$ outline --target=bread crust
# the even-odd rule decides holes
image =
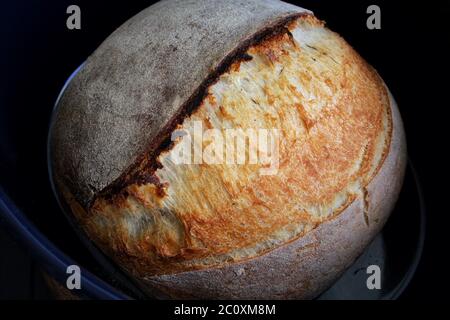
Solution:
[[[378,173],[366,187],[367,194],[356,199],[342,212],[332,219],[321,224],[316,228],[297,240],[283,245],[259,257],[246,261],[230,264],[215,268],[142,278],[151,292],[161,298],[198,299],[310,299],[315,297],[332,284],[354,261],[382,228],[394,207],[400,191],[407,162],[406,143],[402,121],[395,101],[389,92],[393,126],[392,136],[388,154]]]
[[[51,148],[55,181],[77,220],[97,245],[115,259],[118,264],[143,283],[150,294],[175,298],[263,299],[274,298],[312,298],[329,285],[362,251],[386,221],[399,193],[406,163],[406,145],[401,120],[396,104],[379,76],[342,40],[346,58],[342,62],[355,65],[368,80],[378,98],[351,94],[351,89],[346,88],[350,98],[361,97],[362,102],[388,105],[388,129],[377,127],[381,120],[375,113],[373,133],[385,131],[387,144],[379,141],[382,151],[374,151],[376,142],[362,155],[361,184],[332,215],[311,221],[313,215],[304,213],[308,224],[304,232],[259,251],[222,261],[216,255],[228,254],[231,248],[242,249],[238,240],[228,236],[226,231],[239,227],[237,219],[230,217],[228,226],[220,221],[222,227],[210,234],[203,232],[213,225],[198,212],[186,218],[179,215],[182,210],[159,210],[164,222],[158,225],[167,229],[151,234],[144,232],[139,242],[131,236],[137,228],[149,228],[154,211],[143,220],[136,219],[142,204],[161,209],[161,203],[167,196],[164,184],[156,173],[165,170],[161,155],[174,146],[167,143],[167,138],[174,128],[192,115],[198,107],[201,112],[206,100],[214,100],[207,91],[220,76],[239,69],[240,61],[251,60],[249,48],[265,53],[269,60],[278,59],[272,50],[285,50],[283,42],[290,33],[287,26],[300,16],[314,25],[319,22],[303,9],[271,0],[242,2],[237,0],[216,2],[211,0],[181,3],[175,0],[163,2],[144,11],[119,28],[89,59],[84,69],[73,81],[62,98],[51,133]],[[276,207],[272,209],[274,225],[265,231],[250,226],[243,237],[255,244],[288,221],[292,216],[276,213]],[[196,225],[202,228],[202,238],[197,231],[196,238],[208,251],[201,250],[186,236]],[[181,21],[193,24],[191,28],[199,28],[199,39],[189,39],[189,30],[179,30]],[[339,188],[317,196],[314,203],[331,203]],[[307,117],[306,106],[299,106],[303,126],[308,130],[316,124]],[[165,19],[167,10],[179,20],[160,29],[158,23]],[[162,48],[135,48],[137,42],[155,44],[155,40]],[[339,163],[334,156],[328,161],[318,162],[319,166]],[[328,53],[316,51],[310,56],[315,61]],[[225,42],[217,49],[209,50],[219,37]],[[146,64],[147,70],[137,70],[132,61]],[[162,34],[157,36],[144,33],[153,28]],[[206,19],[204,13],[221,9],[221,14],[214,13]],[[145,57],[150,53],[155,54],[155,65]],[[347,156],[352,161],[359,158],[354,151]],[[185,42],[171,38],[175,34],[181,36]],[[319,180],[320,175],[316,171],[311,177]],[[377,166],[370,170],[371,158]],[[117,79],[122,75],[126,76],[125,81]],[[227,240],[228,248],[220,243]],[[239,17],[223,18],[235,14]],[[175,50],[168,54],[163,50]],[[133,221],[130,228],[127,219]],[[259,186],[268,187],[270,182]]]

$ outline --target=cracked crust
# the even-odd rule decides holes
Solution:
[[[169,157],[182,142],[161,145],[161,138],[156,140],[160,145],[144,156],[132,170],[123,167],[121,176],[98,191],[85,204],[70,184],[60,182],[59,186],[77,219],[91,238],[123,268],[143,282],[152,293],[156,290],[163,296],[182,298],[312,298],[332,282],[360,253],[385,222],[394,204],[400,188],[406,161],[403,129],[396,105],[378,74],[341,38],[312,16],[292,14],[255,33],[233,56],[220,73],[207,76],[201,91],[190,95],[190,103],[197,103],[184,110],[181,118],[176,115],[188,105],[179,100],[180,109],[172,114],[178,128],[189,129],[196,120],[207,128],[276,128],[281,132],[280,158],[277,174],[270,176],[257,175],[262,165],[174,165]],[[169,134],[174,126],[164,111],[160,121]],[[100,173],[105,163],[97,164]]]

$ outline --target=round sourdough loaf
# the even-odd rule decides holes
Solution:
[[[78,223],[92,241],[154,296],[176,298],[313,298],[328,286],[354,261],[385,223],[400,191],[406,162],[406,146],[402,122],[396,105],[382,79],[340,36],[326,28],[310,11],[275,0],[168,0],[159,2],[136,15],[111,34],[89,58],[64,92],[55,115],[50,134],[52,174],[58,190]],[[220,160],[213,163],[196,158],[191,162],[177,162],[173,156],[184,145],[193,141],[190,134],[195,126],[226,136],[229,131],[244,135],[243,162],[226,161],[229,144],[213,153]],[[253,154],[259,161],[250,161],[252,150],[250,128],[257,134],[267,132],[268,150],[259,149]],[[199,147],[204,151],[217,139],[209,135],[192,147],[194,154]],[[272,161],[261,161],[263,154]]]

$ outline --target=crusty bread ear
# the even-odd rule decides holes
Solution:
[[[406,163],[406,145],[402,123],[395,102],[379,75],[340,37],[329,30],[308,11],[275,0],[251,1],[181,1],[169,0],[154,5],[128,21],[104,42],[69,86],[61,101],[51,133],[51,147],[54,179],[76,219],[94,242],[153,295],[177,298],[312,298],[333,282],[358,256],[385,223],[400,191]],[[175,130],[188,131],[197,124],[224,135],[228,129],[276,130],[279,144],[276,160],[268,175],[266,162],[177,163],[172,156],[190,138],[169,139]],[[250,145],[245,145],[245,160],[250,157]]]

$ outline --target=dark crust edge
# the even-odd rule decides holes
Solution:
[[[313,13],[303,12],[299,13],[293,13],[274,21],[252,35],[244,39],[238,44],[236,48],[223,58],[188,99],[182,104],[177,112],[160,131],[155,140],[151,142],[142,154],[138,156],[134,163],[125,170],[123,174],[94,196],[87,206],[90,209],[97,198],[101,197],[109,199],[121,192],[123,189],[132,184],[137,184],[139,185],[149,183],[155,184],[158,188],[162,188],[163,184],[159,180],[153,173],[161,166],[157,158],[162,152],[170,150],[173,146],[170,135],[182,121],[198,109],[207,95],[209,87],[217,82],[222,74],[227,73],[234,62],[244,61],[248,61],[253,58],[245,52],[252,46],[259,44],[267,39],[288,32],[287,25],[293,21],[301,17],[310,16],[314,17]]]

